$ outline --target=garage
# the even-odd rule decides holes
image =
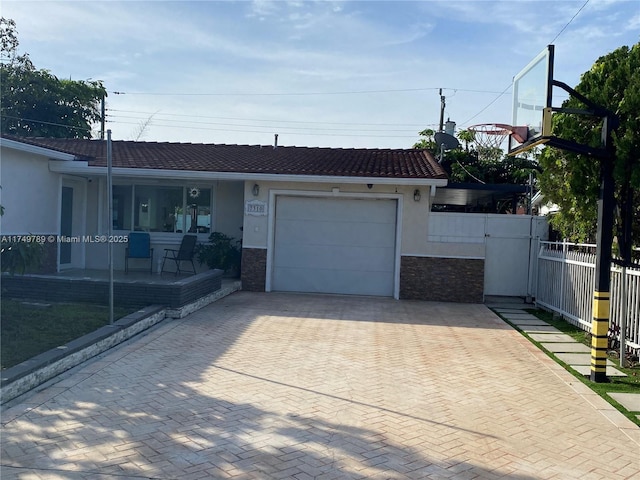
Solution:
[[[385,198],[345,198],[290,196],[276,196],[274,243],[271,290],[279,291],[387,296],[394,296],[396,254],[397,199]]]

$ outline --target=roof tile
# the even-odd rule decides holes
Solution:
[[[155,142],[112,141],[113,167],[197,171],[333,176],[446,179],[446,173],[429,151],[422,149],[351,149],[278,146],[207,144]],[[90,166],[106,166],[106,142],[102,140],[44,138],[31,138],[4,136],[9,139],[74,155],[80,160],[87,161]]]

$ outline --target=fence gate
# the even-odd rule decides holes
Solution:
[[[485,281],[484,294],[490,296],[513,296],[526,297],[532,295],[532,280],[536,264],[534,260],[537,252],[537,239],[545,239],[547,234],[547,223],[545,217],[535,217],[519,215],[487,215],[485,231],[486,242],[485,265]]]

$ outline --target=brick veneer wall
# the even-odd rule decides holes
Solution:
[[[266,249],[243,248],[242,257],[241,274],[242,290],[248,291],[265,292],[267,251]]]
[[[484,259],[470,259],[402,256],[401,260],[400,281],[400,298],[434,301],[441,301],[467,303],[482,303],[484,287]]]
[[[137,281],[114,282],[114,303],[119,306],[141,307],[152,304],[166,305],[172,308],[179,308],[211,293],[220,290],[223,271],[215,269],[207,271],[169,283],[159,283],[150,278],[151,282]],[[13,275],[3,274],[1,279],[3,292],[7,297],[44,301],[63,301],[107,304],[109,296],[109,286],[107,280],[56,277],[41,275]]]

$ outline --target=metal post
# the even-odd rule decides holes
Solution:
[[[105,115],[105,98],[104,93],[101,102],[101,122],[100,139],[104,141],[105,135],[105,120],[106,122]]]
[[[445,96],[442,95],[442,89],[439,89],[439,93],[441,102],[441,108],[440,117],[439,128],[439,132],[442,132],[444,129],[444,115],[446,104],[445,100]]]
[[[113,244],[112,240],[113,236],[113,197],[112,193],[113,188],[112,181],[112,147],[111,132],[110,128],[107,132],[107,194],[108,198],[107,202],[108,206],[108,231],[107,239],[108,253],[109,275],[109,323],[113,325],[114,317],[114,293],[113,250]]]
[[[625,262],[622,267],[621,278],[621,300],[620,323],[619,327],[620,331],[620,338],[619,359],[621,367],[626,367],[626,337],[627,303],[627,283],[626,285],[627,267]]]
[[[613,164],[615,157],[612,150],[611,133],[613,126],[614,120],[611,116],[607,116],[604,121],[603,132],[603,142],[605,147],[611,154],[601,160],[601,184],[598,205],[597,239],[596,260],[596,274],[593,303],[591,361],[590,379],[595,382],[607,382],[606,367],[610,313],[610,286],[613,234],[614,191]]]

